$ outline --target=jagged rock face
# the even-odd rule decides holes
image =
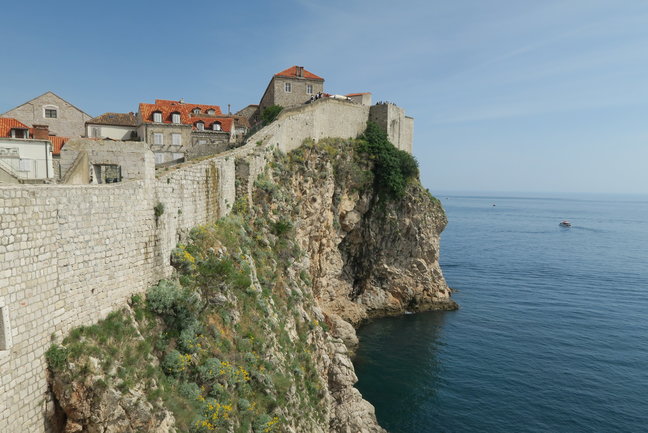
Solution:
[[[70,380],[56,374],[50,382],[52,391],[64,414],[65,422],[62,433],[129,433],[133,432],[152,433],[174,433],[174,416],[166,410],[154,407],[148,402],[144,393],[137,389],[133,389],[125,394],[114,388],[99,386],[98,381],[105,379],[101,374],[85,376],[83,380]]]
[[[370,318],[431,309],[454,309],[458,307],[452,299],[439,265],[439,236],[448,221],[438,201],[434,199],[416,182],[411,182],[403,198],[389,198],[378,195],[369,182],[357,183],[358,170],[369,170],[370,163],[354,160],[351,152],[340,152],[332,161],[329,153],[313,151],[305,153],[306,161],[291,173],[290,179],[295,198],[301,207],[298,236],[302,248],[308,251],[314,292],[320,305],[326,313],[338,316],[355,326]],[[356,336],[348,327],[334,320],[344,340],[353,345]]]

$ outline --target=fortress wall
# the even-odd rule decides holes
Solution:
[[[304,140],[310,138],[317,140],[328,137],[355,138],[365,130],[369,114],[369,107],[344,101],[329,99],[321,99],[312,103],[282,111],[275,122],[253,135],[249,140],[252,143],[260,142],[264,145],[276,145],[282,152],[288,152],[301,146]]]
[[[155,183],[155,202],[164,205],[164,212],[158,219],[158,250],[156,254],[160,268],[164,271],[159,279],[169,276],[172,271],[169,260],[171,252],[179,242],[185,242],[191,228],[211,222],[229,213],[235,200],[235,190],[234,157],[225,156],[213,158],[194,164],[187,164],[160,177]]]
[[[169,262],[170,253],[179,241],[183,241],[191,228],[214,220],[229,213],[236,198],[236,160],[245,162],[246,169],[240,190],[243,194],[265,168],[268,153],[277,148],[287,152],[300,146],[306,138],[355,137],[365,129],[369,107],[332,100],[322,100],[282,112],[277,121],[252,136],[244,146],[206,160],[183,164],[154,179],[152,170],[145,170],[143,180],[97,185],[0,185],[0,432],[47,432],[45,413],[51,409],[47,391],[45,352],[50,347],[52,334],[63,335],[76,326],[92,324],[112,311],[124,305],[132,294],[143,291],[172,272]],[[164,204],[164,212],[156,218],[153,208],[159,203]]]
[[[3,326],[12,342],[8,350],[0,351],[0,431],[15,432],[44,432],[44,403],[47,389],[44,353],[51,343],[50,336],[54,333],[65,333],[75,326],[94,323],[99,318],[124,304],[133,292],[143,290],[156,280],[157,274],[154,261],[155,223],[152,207],[152,191],[141,182],[96,186],[64,186],[0,187],[0,299],[4,305],[3,312],[8,321]]]
[[[413,118],[406,116],[403,109],[391,103],[384,103],[375,105],[370,108],[369,119],[385,130],[391,143],[397,148],[412,154],[413,126]]]

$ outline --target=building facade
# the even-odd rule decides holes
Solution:
[[[138,122],[137,117],[134,113],[105,113],[86,122],[86,137],[101,139],[107,139],[125,141],[135,141],[139,139],[137,131]]]
[[[154,104],[140,103],[137,115],[137,133],[139,137],[148,143],[155,156],[156,164],[160,164],[178,160],[195,158],[219,153],[227,149],[233,141],[234,135],[234,124],[232,116],[224,116],[219,106],[215,105],[193,104],[182,101],[161,100],[157,99]]]
[[[15,119],[9,118],[0,118],[0,183],[20,183],[51,180],[55,175],[53,163],[52,148],[51,142],[46,138],[37,139],[31,138],[29,128],[24,124]]]
[[[63,99],[52,92],[49,91],[27,102],[4,113],[0,117],[14,118],[30,127],[37,125],[48,125],[50,135],[68,137],[82,137],[85,133],[85,122],[90,120],[91,116]]]
[[[278,73],[273,76],[264,93],[259,104],[259,115],[261,115],[266,108],[274,105],[278,105],[284,107],[288,107],[302,104],[310,100],[312,96],[324,92],[324,79],[304,69],[304,66],[292,66],[292,67]]]

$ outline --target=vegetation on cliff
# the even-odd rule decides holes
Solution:
[[[375,123],[369,122],[361,140],[356,149],[362,154],[368,155],[373,161],[373,171],[375,175],[375,185],[378,192],[386,196],[392,196],[398,198],[402,198],[405,193],[408,182],[418,179],[419,174],[418,163],[412,155],[402,150],[397,149],[389,140],[386,133]]]
[[[195,228],[174,251],[171,260],[176,272],[172,280],[160,282],[145,294],[133,296],[129,306],[93,326],[77,328],[48,351],[47,357],[52,376],[52,386],[70,425],[81,429],[91,424],[124,425],[120,431],[170,432],[170,425],[183,432],[260,432],[307,431],[312,432],[383,431],[377,424],[371,407],[352,386],[356,380],[345,345],[355,337],[351,324],[368,317],[370,307],[376,314],[402,311],[414,302],[428,306],[447,297],[445,284],[434,264],[439,251],[432,239],[446,224],[442,210],[415,181],[418,171],[414,158],[395,150],[380,131],[370,124],[363,138],[355,140],[328,139],[307,143],[287,155],[276,151],[263,174],[255,181],[251,196],[241,196],[234,205],[232,214],[212,224]],[[375,202],[385,203],[375,212]],[[111,406],[120,410],[101,410]]]
[[[58,345],[50,347],[47,357],[52,372],[68,381],[82,381],[99,391],[111,386],[126,395],[131,389],[140,391],[154,407],[171,409],[179,431],[205,432],[210,431],[265,432],[282,431],[282,425],[289,414],[298,414],[316,424],[324,421],[323,385],[316,369],[314,356],[315,341],[323,337],[325,324],[309,311],[314,302],[307,287],[310,278],[304,269],[294,275],[289,269],[300,257],[301,253],[292,240],[291,223],[280,219],[273,221],[260,216],[233,215],[212,225],[197,228],[191,232],[189,244],[179,246],[174,252],[173,263],[178,271],[178,281],[162,281],[143,296],[133,296],[129,309],[116,312],[94,326],[77,328]]]

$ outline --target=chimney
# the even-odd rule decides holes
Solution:
[[[33,125],[33,138],[42,140],[43,139],[47,140],[49,137],[49,130],[48,125]]]
[[[303,73],[304,67],[302,66],[297,66],[296,69],[296,76],[299,77],[303,77]]]
[[[231,115],[231,104],[228,104],[228,115]]]

